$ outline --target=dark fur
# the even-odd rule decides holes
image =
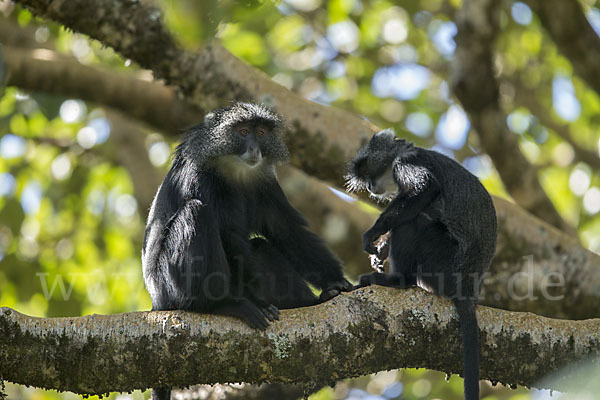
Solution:
[[[459,317],[463,351],[465,398],[469,400],[477,399],[479,395],[478,332],[475,310],[475,303],[479,293],[479,281],[489,266],[495,251],[497,230],[495,210],[490,196],[475,176],[470,173],[457,162],[439,153],[421,148],[396,138],[393,131],[387,130],[375,135],[358,153],[350,165],[347,177],[348,187],[352,190],[380,188],[377,184],[379,178],[391,165],[393,179],[399,191],[394,194],[374,194],[375,198],[392,200],[370,230],[363,235],[363,246],[368,253],[375,255],[380,263],[388,255],[379,253],[382,243],[377,248],[372,244],[382,235],[391,231],[389,242],[390,274],[375,272],[361,277],[359,286],[374,284],[400,288],[418,285],[437,294],[451,298],[456,306]]]
[[[153,202],[148,219],[142,255],[144,279],[152,300],[153,310],[180,309],[237,316],[254,328],[265,329],[271,320],[278,319],[278,309],[314,305],[352,287],[344,278],[340,263],[318,236],[308,230],[306,221],[289,203],[276,179],[274,165],[287,160],[288,154],[281,136],[282,124],[280,117],[261,106],[238,102],[234,106],[214,111],[206,116],[205,122],[192,128],[176,150],[172,165]],[[239,158],[250,149],[256,150],[257,145],[262,155],[261,163],[251,168]],[[169,389],[154,391],[153,397],[168,398]],[[313,294],[307,281],[323,291],[320,299]],[[239,131],[241,125],[248,127],[249,134],[243,137]],[[258,137],[259,126],[267,132]]]

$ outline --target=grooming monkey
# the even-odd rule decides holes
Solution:
[[[478,358],[479,344],[475,305],[479,292],[479,283],[490,264],[496,248],[497,222],[492,199],[478,179],[455,161],[437,152],[421,148],[396,137],[393,130],[384,130],[374,135],[368,143],[360,149],[350,164],[346,180],[349,191],[367,190],[374,199],[390,202],[375,223],[363,236],[363,247],[372,257],[372,263],[377,272],[361,276],[359,287],[375,284],[398,288],[415,286],[452,299],[458,311],[463,351],[463,368],[465,399],[472,400],[479,399],[479,365]],[[390,274],[383,274],[383,261],[390,252]],[[374,245],[375,240],[390,232],[388,242]]]

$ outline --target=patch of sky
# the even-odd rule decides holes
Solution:
[[[331,60],[335,58],[338,54],[338,52],[332,43],[326,38],[320,36],[315,39],[316,48],[317,46],[317,51],[322,59],[327,60]]]
[[[0,196],[8,196],[13,194],[16,186],[16,181],[12,174],[6,172],[4,173],[0,173]]]
[[[492,163],[489,157],[485,155],[474,156],[465,158],[462,163],[465,168],[480,179],[484,179],[490,176],[493,170]]]
[[[360,31],[354,22],[350,20],[346,20],[330,25],[327,29],[327,33],[326,35],[329,41],[339,52],[346,53],[350,53],[357,49],[359,45]]]
[[[407,115],[405,121],[405,125],[408,130],[415,135],[421,137],[427,137],[431,135],[433,128],[433,123],[430,117],[426,113],[422,112],[414,112]]]
[[[21,137],[11,134],[5,134],[0,140],[0,156],[5,159],[10,159],[22,156],[25,152],[26,148],[26,141]]]
[[[408,100],[416,98],[428,85],[430,80],[430,71],[421,65],[409,63],[410,64],[397,64],[390,66],[379,68],[375,73],[372,79],[372,92],[379,97],[393,97],[399,100]]]
[[[437,144],[433,146],[429,149],[438,152],[447,156],[450,158],[454,159],[454,152],[450,149],[439,144]]]
[[[510,130],[515,133],[521,135],[525,133],[529,127],[531,122],[531,114],[525,111],[521,110],[516,110],[512,112],[507,116],[507,124]]]
[[[304,12],[309,12],[314,10],[321,5],[321,0],[285,0],[277,4],[278,8],[285,7],[292,7],[297,10]]]
[[[462,148],[464,146],[470,126],[470,122],[462,109],[456,105],[451,105],[445,114],[443,114],[436,128],[435,136],[439,144],[447,148],[455,150]]]
[[[511,15],[515,22],[521,25],[525,26],[530,24],[532,20],[532,12],[529,6],[522,2],[514,2],[511,8]]]
[[[553,107],[556,113],[564,120],[570,122],[577,120],[581,113],[581,105],[575,94],[575,89],[571,79],[566,76],[558,74],[554,78],[552,88]]]
[[[342,191],[336,189],[332,187],[329,187],[329,190],[339,198],[345,201],[346,202],[352,203],[356,201],[357,200]]]
[[[22,208],[25,213],[29,215],[35,215],[38,211],[41,203],[42,195],[42,188],[40,184],[36,181],[31,181],[26,185],[21,194],[21,198],[20,200]]]
[[[79,100],[68,99],[64,101],[61,105],[59,110],[59,114],[62,120],[67,123],[71,123],[78,122],[82,121],[87,113],[87,107],[83,101]]]
[[[596,33],[600,36],[600,9],[592,7],[586,14],[587,17],[590,24],[593,28]]]
[[[456,44],[453,37],[457,34],[457,28],[454,22],[441,21],[436,19],[431,22],[428,27],[428,34],[430,39],[440,54],[446,57],[452,56],[456,48]]]
[[[338,61],[334,61],[327,63],[327,64],[325,68],[325,74],[328,78],[333,79],[341,78],[341,77],[345,76],[346,72],[346,67],[344,62]]]
[[[91,128],[95,131],[96,135],[96,139],[95,143],[98,144],[104,143],[108,139],[110,135],[111,129],[109,121],[106,118],[100,117],[92,119],[88,122],[87,126]]]

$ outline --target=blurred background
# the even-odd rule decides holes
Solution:
[[[0,87],[0,304],[34,316],[73,316],[147,310],[152,306],[142,281],[140,255],[145,220],[150,202],[167,169],[179,132],[132,119],[102,105],[46,90],[42,81],[34,91],[7,85]],[[155,2],[163,11],[166,25],[183,45],[194,51],[215,38],[230,52],[305,99],[357,113],[380,127],[394,127],[400,136],[453,157],[479,177],[491,194],[512,199],[494,161],[481,146],[481,137],[474,133],[468,116],[451,92],[452,65],[457,47],[455,15],[462,0],[343,0],[219,1],[167,0]],[[585,248],[600,254],[600,97],[573,73],[573,66],[560,52],[528,5],[518,1],[502,1],[499,35],[493,61],[509,132],[556,210]],[[95,41],[38,18],[8,1],[1,0],[0,41],[7,46],[2,57],[10,57],[9,48],[40,48],[55,52],[74,64],[93,65],[110,71],[135,73],[140,79],[150,80],[152,75]],[[348,380],[314,394],[310,399],[460,399],[463,380],[433,371],[408,369]],[[327,187],[290,168],[281,172],[285,192],[347,265],[351,279],[368,269],[368,261],[349,237],[358,237],[344,211],[332,206],[313,209]],[[485,399],[547,399],[549,392],[485,385],[482,393]],[[6,384],[9,398],[37,399],[74,398],[78,396]],[[600,2],[589,0],[580,2],[590,23],[600,34]],[[363,203],[366,226],[378,210]],[[140,393],[110,396],[118,399],[150,397]]]

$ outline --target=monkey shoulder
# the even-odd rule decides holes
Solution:
[[[466,246],[471,242],[486,242],[489,236],[495,240],[496,230],[496,218],[495,211],[491,197],[477,177],[471,173],[458,162],[440,153],[430,150],[420,148],[413,162],[427,169],[428,173],[435,177],[440,186],[440,195],[430,206],[428,213],[443,223],[451,234],[461,245]]]
[[[401,153],[393,160],[392,167],[392,172],[394,180],[398,186],[398,194],[410,196],[421,192],[427,188],[431,181],[436,179],[429,169],[428,164],[424,158],[420,156],[418,151],[411,149],[411,153]]]

